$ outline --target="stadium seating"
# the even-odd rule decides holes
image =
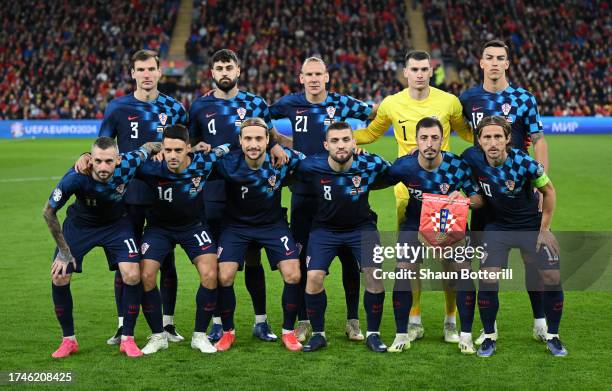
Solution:
[[[0,32],[0,119],[27,118],[31,119],[62,118],[102,118],[104,109],[110,99],[124,94],[133,88],[128,70],[130,54],[137,48],[146,48],[159,51],[163,56],[167,51],[179,0],[119,0],[105,1],[83,0],[78,2],[66,1],[51,1],[21,0],[3,3]]]
[[[509,77],[511,81],[532,91],[538,100],[541,115],[610,116],[612,92],[610,88],[609,42],[611,33],[611,20],[608,0],[599,1],[523,0],[503,2],[489,0],[483,1],[427,0],[422,5],[428,28],[429,40],[433,48],[440,52],[444,60],[454,62],[459,73],[459,83],[452,84],[449,89],[456,94],[480,81],[481,70],[478,63],[480,46],[487,40],[499,38],[509,43],[511,63]]]
[[[312,55],[322,56],[328,63],[332,83],[331,90],[350,94],[364,100],[380,101],[386,96],[402,88],[396,77],[397,61],[401,61],[406,48],[410,46],[409,33],[405,18],[404,1],[396,0],[354,2],[345,0],[275,1],[269,0],[253,2],[242,0],[195,2],[194,19],[191,38],[187,44],[188,57],[195,63],[204,65],[203,70],[194,79],[194,85],[204,84],[211,88],[207,69],[209,57],[217,50],[226,47],[237,51],[241,58],[243,70],[240,87],[263,96],[270,104],[286,93],[300,91],[298,76],[302,59]]]

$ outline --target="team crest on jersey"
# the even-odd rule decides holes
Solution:
[[[276,183],[276,175],[272,174],[274,175],[271,175],[268,179],[268,181],[271,187],[274,188]]]
[[[361,183],[361,176],[357,175],[352,178],[353,185],[356,187],[359,187]]]
[[[444,183],[440,184],[440,189],[442,194],[447,194],[450,188],[450,185],[447,183]]]
[[[143,254],[143,256],[150,247],[150,245],[146,242],[141,245],[141,254]]]
[[[240,119],[240,120],[244,120],[244,119],[246,115],[246,109],[242,107],[241,107],[237,109],[237,113]]]
[[[198,188],[200,185],[201,181],[201,177],[194,177],[196,178],[192,178],[192,182],[194,186],[194,187]]]
[[[502,111],[504,116],[508,116],[511,110],[511,105],[507,103],[504,103],[501,107]]]
[[[125,190],[125,184],[120,184],[120,185],[116,187],[116,192],[120,194],[123,194]]]
[[[52,197],[55,202],[59,202],[61,200],[62,196],[62,191],[58,188],[57,188],[53,191],[53,195]]]
[[[324,125],[329,125],[331,124],[333,120],[335,115],[336,109],[334,106],[328,106],[326,109],[328,116],[329,117],[324,120]]]
[[[505,183],[506,186],[511,193],[514,190],[515,186],[515,182],[511,180],[506,180]]]
[[[160,113],[159,115],[159,119],[162,126],[165,126],[167,121],[168,117],[166,113]]]

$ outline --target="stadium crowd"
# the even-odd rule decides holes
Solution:
[[[456,64],[460,81],[449,88],[453,93],[458,94],[479,81],[481,72],[478,61],[482,42],[496,38],[504,39],[511,48],[511,67],[509,79],[533,92],[537,99],[542,114],[558,116],[610,116],[611,110],[612,93],[609,61],[610,53],[609,43],[612,27],[608,0],[576,1],[547,0],[543,1],[523,0],[500,2],[489,0],[478,2],[447,0],[423,1],[423,9],[433,52]]]
[[[89,0],[79,2],[63,1],[44,2],[33,0],[4,2],[0,32],[0,119],[29,119],[102,118],[107,103],[113,98],[129,93],[133,88],[129,69],[129,59],[137,47],[159,51],[162,57],[167,53],[179,0],[115,0],[102,2]]]
[[[319,55],[327,61],[332,82],[331,90],[351,95],[364,100],[380,102],[384,97],[402,88],[397,79],[396,71],[406,49],[410,46],[409,31],[405,21],[404,0],[395,0],[354,2],[343,0],[330,2],[319,0],[300,1],[292,0],[283,2],[271,0],[252,2],[241,0],[219,2],[215,1],[196,1],[191,36],[186,46],[190,61],[203,66],[197,77],[197,81],[211,88],[207,69],[210,56],[217,50],[227,47],[242,55],[243,75],[240,82],[244,89],[262,96],[271,104],[286,93],[300,91],[298,76],[302,60],[310,55]]]
[[[328,62],[332,82],[330,89],[376,103],[402,88],[396,76],[403,54],[411,46],[404,0],[350,2],[345,0],[329,2],[318,0],[296,1],[194,0],[192,31],[186,46],[188,58],[194,63],[178,83],[161,81],[160,90],[176,96],[187,108],[192,100],[213,88],[207,61],[216,50],[226,47],[238,51],[242,62],[241,88],[263,96],[270,104],[285,94],[300,90],[298,75],[301,61],[309,55],[319,54]],[[90,0],[78,3],[25,1],[9,3],[1,18],[0,39],[0,119],[18,119],[101,118],[108,101],[132,91],[133,85],[128,68],[129,56],[137,47],[158,50],[163,58],[167,53],[179,0],[137,0],[102,3]],[[608,58],[611,24],[608,1],[594,0],[588,2],[551,0],[540,2],[519,0],[505,3],[425,0],[423,6],[433,57],[453,62],[459,73],[459,82],[452,82],[445,88],[457,95],[480,80],[479,47],[482,42],[499,36],[510,44],[512,52],[510,80],[534,92],[543,115],[610,115],[612,96]]]

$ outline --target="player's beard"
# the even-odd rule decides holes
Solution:
[[[429,161],[431,161],[435,160],[438,156],[439,155],[439,151],[434,150],[430,148],[428,148],[423,152],[421,153],[423,157],[424,158]],[[428,152],[430,153],[426,155],[426,152]]]
[[[99,181],[103,182],[107,182],[111,177],[111,172],[107,171],[97,171],[93,170],[93,176]]]
[[[230,91],[237,85],[238,77],[236,77],[236,78],[232,80],[225,78],[218,80],[215,79],[215,83],[217,87],[221,90],[226,93]]]
[[[353,154],[352,151],[348,151],[348,152],[345,157],[341,158],[336,155],[338,154],[331,154],[330,157],[336,162],[341,165],[345,164],[347,162],[351,159]]]
[[[247,150],[247,153],[245,153],[245,157],[250,160],[252,161],[256,161],[260,159],[265,152],[263,149],[258,151],[259,152],[257,156],[253,158],[252,158],[249,153],[254,151],[254,149],[250,149],[252,150]]]

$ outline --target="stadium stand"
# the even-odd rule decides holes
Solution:
[[[293,0],[280,2],[269,0],[253,2],[241,0],[227,1],[195,1],[192,34],[187,45],[188,56],[194,63],[203,65],[202,71],[194,78],[195,85],[199,81],[211,87],[207,70],[209,57],[218,49],[229,47],[241,55],[243,71],[240,87],[265,97],[270,104],[286,93],[300,91],[298,76],[302,59],[312,55],[320,55],[327,61],[332,82],[330,89],[366,100],[379,101],[386,96],[402,88],[396,77],[396,71],[406,49],[410,46],[409,31],[406,25],[404,1],[398,0],[352,2],[344,0],[329,1],[319,0],[299,1]]]
[[[32,0],[3,2],[0,33],[0,119],[17,119],[102,118],[104,109],[109,100],[132,90],[132,81],[128,70],[130,54],[137,48],[146,48],[159,51],[162,56],[166,53],[179,0],[120,0],[104,1],[86,0],[75,2],[66,0],[47,2]]]
[[[481,44],[489,39],[500,38],[508,42],[511,50],[511,63],[509,79],[533,92],[539,103],[541,114],[559,116],[590,116],[594,115],[609,116],[611,112],[612,93],[609,58],[612,23],[608,0],[576,1],[546,0],[542,1],[522,0],[502,2],[490,0],[481,1],[435,0],[425,0],[422,4],[432,51],[441,55],[443,59],[454,63],[459,73],[459,82],[450,85],[448,90],[457,94],[479,82],[481,73],[478,62]]]

